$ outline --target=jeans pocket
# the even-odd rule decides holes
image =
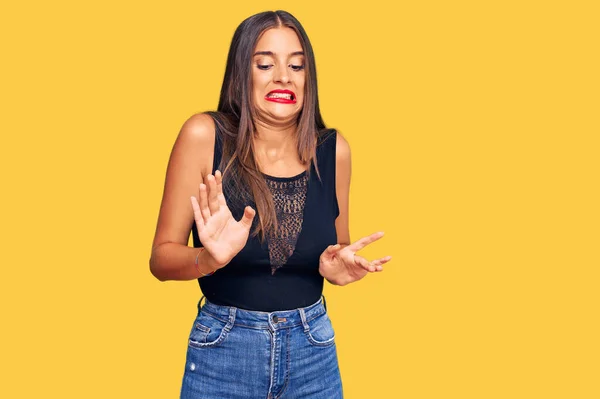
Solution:
[[[229,323],[218,318],[205,311],[201,311],[195,320],[189,338],[189,346],[196,348],[203,348],[216,346],[222,343],[227,336],[231,327]]]
[[[307,320],[308,329],[305,332],[307,338],[310,343],[315,346],[324,347],[333,345],[335,340],[335,333],[328,314],[326,312],[310,320]]]

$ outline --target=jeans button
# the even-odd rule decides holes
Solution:
[[[278,317],[277,315],[273,315],[273,322],[277,323],[278,321]]]

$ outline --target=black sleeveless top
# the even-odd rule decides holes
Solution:
[[[324,279],[319,273],[319,256],[329,246],[337,243],[335,220],[339,213],[335,187],[336,143],[336,130],[330,129],[319,138],[316,151],[320,180],[312,163],[310,173],[304,172],[294,177],[275,177],[264,175],[274,200],[279,229],[261,244],[259,236],[249,237],[245,246],[225,267],[218,270],[212,275],[198,279],[201,290],[208,300],[218,305],[233,306],[244,309],[262,311],[288,310],[307,306],[318,301],[322,294]],[[222,154],[222,138],[217,125],[216,127],[213,173],[218,169]],[[244,205],[249,205],[256,209],[253,203],[233,207],[229,198],[235,193],[229,193],[224,189],[225,197],[233,215],[238,220],[242,217]],[[202,247],[194,222],[192,228],[194,247]]]

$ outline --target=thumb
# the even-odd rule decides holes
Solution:
[[[244,213],[240,222],[244,225],[249,228],[252,226],[252,222],[256,213],[256,212],[252,207],[248,206],[246,206],[244,210]]]
[[[336,245],[331,245],[326,248],[324,252],[325,257],[330,258],[334,257],[332,256],[342,247],[338,244],[334,244]]]
[[[336,252],[341,248],[341,245],[339,244],[334,244],[336,245],[331,245],[328,247],[327,247],[326,251],[328,255],[332,255]]]

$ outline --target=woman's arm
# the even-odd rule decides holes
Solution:
[[[356,253],[369,244],[383,237],[383,232],[378,232],[362,238],[351,244],[349,230],[349,192],[351,169],[350,149],[348,144],[342,136],[338,134],[336,144],[336,194],[340,212],[336,221],[337,244],[329,246],[321,255],[319,269],[320,274],[332,284],[342,286],[360,280],[370,272],[381,272],[384,264],[391,260],[389,256],[371,261],[369,261]]]
[[[198,268],[194,262],[200,249],[187,246],[191,227],[194,222],[193,210],[190,201],[190,196],[198,197],[199,187],[203,177],[212,172],[215,137],[215,128],[213,118],[206,114],[195,114],[188,119],[182,127],[176,140],[171,153],[166,174],[163,196],[149,263],[151,273],[158,279],[162,281],[171,280],[191,280],[200,277],[200,273],[207,274],[215,269],[212,258],[206,251],[202,251],[198,258]]]
[[[340,133],[337,133],[336,150],[336,193],[339,210],[339,214],[335,222],[338,243],[344,245],[349,245],[351,241],[350,239],[349,224],[349,192],[351,176],[351,159],[350,146]]]
[[[336,171],[335,175],[336,187],[336,194],[339,210],[339,214],[335,222],[337,241],[341,248],[350,244],[349,221],[349,192],[351,176],[351,158],[350,147],[348,143],[338,131],[336,139]],[[323,269],[319,271],[326,278],[329,283],[336,285],[344,285],[343,281],[338,281],[338,276],[326,272]]]

